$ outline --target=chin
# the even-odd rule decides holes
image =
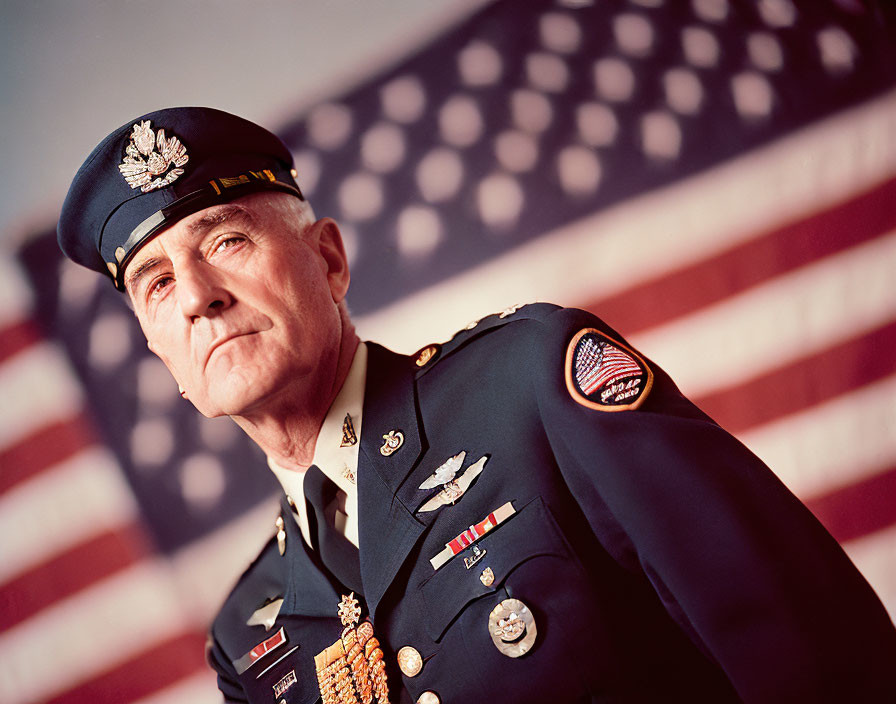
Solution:
[[[276,387],[270,376],[259,374],[247,374],[243,368],[235,368],[230,370],[225,379],[209,384],[209,404],[220,411],[214,415],[242,415],[263,403],[264,399],[270,396]]]

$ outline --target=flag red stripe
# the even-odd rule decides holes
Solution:
[[[805,357],[744,383],[694,400],[698,406],[730,432],[737,433],[818,404],[892,374],[894,367],[891,351],[896,349],[896,320],[886,326],[860,337],[850,339],[816,354]]]
[[[883,472],[847,486],[805,501],[806,504],[834,537],[841,543],[862,537],[896,524],[896,467],[892,467]]]
[[[80,415],[64,421],[57,422],[44,426],[15,444],[0,451],[0,493],[7,491],[15,485],[72,456],[98,441],[89,421],[84,416]]]
[[[124,662],[116,662],[116,653],[109,653],[109,660],[114,667],[88,681],[46,701],[46,704],[95,704],[99,702],[129,702],[145,697],[197,672],[206,668],[204,657],[205,635],[199,632],[188,632],[155,645]],[[52,676],[52,644],[48,643],[46,668],[48,676]],[[134,639],[142,638],[140,633],[132,633]],[[139,604],[135,604],[133,608],[139,608]]]
[[[23,320],[6,327],[0,330],[0,364],[25,349],[38,343],[44,339],[37,323],[32,320]]]
[[[103,534],[84,542],[25,572],[3,585],[4,607],[0,612],[0,631],[9,628],[32,616],[42,609],[89,586],[94,583],[134,564],[152,553],[153,549],[142,529],[135,525],[129,525]]]
[[[590,302],[583,306],[618,328],[627,336],[691,313],[779,275],[862,242],[868,241],[896,228],[896,209],[891,206],[896,200],[896,178],[849,201],[801,221],[789,224],[713,257],[673,271],[607,297]]]

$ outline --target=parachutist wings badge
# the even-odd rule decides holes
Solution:
[[[139,188],[145,192],[168,186],[184,173],[183,167],[188,161],[187,149],[176,136],[166,138],[165,131],[161,128],[156,134],[151,128],[151,122],[146,120],[134,125],[122,162],[119,166],[120,171],[132,189]]]
[[[464,450],[450,458],[436,469],[433,474],[422,483],[419,487],[421,489],[430,489],[446,483],[453,480],[458,471],[461,467],[466,454]]]
[[[451,478],[443,482],[436,481],[430,486],[436,486],[441,482],[443,486],[441,491],[427,501],[418,509],[418,513],[423,513],[435,510],[444,505],[452,504],[460,498],[482,471],[488,459],[487,455],[483,456],[475,463],[467,468],[457,479],[453,478],[456,470],[451,471]],[[456,461],[459,468],[465,454],[463,452],[452,458],[448,462]],[[435,474],[423,484],[433,481],[436,476],[448,463],[447,462],[436,470]],[[441,476],[447,476],[446,469]]]

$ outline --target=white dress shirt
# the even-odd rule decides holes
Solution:
[[[336,499],[325,511],[334,523],[337,530],[358,547],[357,492],[357,481],[359,442],[361,434],[364,394],[367,366],[367,347],[362,341],[357,348],[348,374],[342,387],[331,405],[318,434],[312,463],[318,466],[325,475],[339,487]],[[303,489],[304,471],[296,471],[281,467],[269,456],[268,465],[283,487],[286,494],[294,500],[297,511],[295,516],[306,544],[312,546]],[[354,444],[343,446],[343,428],[347,414],[350,418],[356,439]]]

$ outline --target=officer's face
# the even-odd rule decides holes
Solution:
[[[326,219],[313,223],[300,217],[300,201],[285,194],[254,194],[228,204],[203,210],[174,224],[139,250],[125,271],[125,283],[149,346],[165,363],[194,405],[205,415],[250,415],[295,405],[321,391],[320,385],[332,380],[342,334],[342,319],[338,306],[348,287],[348,268],[336,224]]]

